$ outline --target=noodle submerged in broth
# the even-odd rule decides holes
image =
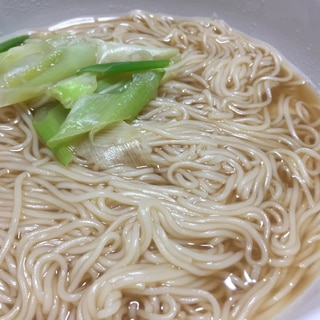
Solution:
[[[139,12],[134,12],[119,18],[106,18],[37,32],[36,37],[51,32],[86,33],[101,39],[142,45],[169,46],[179,48],[182,59],[169,70],[175,76],[159,88],[158,96],[149,103],[131,124],[144,135],[151,150],[151,165],[136,167],[120,165],[101,170],[77,157],[69,167],[62,167],[39,141],[32,125],[32,113],[17,105],[0,109],[0,203],[1,207],[0,260],[0,319],[256,319],[269,319],[282,309],[318,274],[320,257],[320,139],[319,100],[316,94],[283,59],[275,50],[232,29],[223,21],[206,19],[178,19]]]

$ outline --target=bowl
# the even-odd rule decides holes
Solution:
[[[234,28],[270,44],[284,55],[287,59],[315,88],[319,93],[320,85],[320,47],[319,36],[320,22],[319,18],[320,8],[320,0],[285,0],[281,1],[273,0],[234,0],[230,1],[216,0],[203,0],[197,3],[186,0],[163,0],[155,2],[143,0],[119,0],[115,1],[103,0],[70,0],[66,1],[32,0],[27,1],[17,0],[2,0],[0,4],[0,37],[22,30],[28,30],[39,27],[49,26],[72,18],[90,16],[115,16],[136,9],[140,9],[151,12],[179,16],[193,16],[216,17],[224,20]],[[301,295],[282,312],[276,319],[314,320],[320,318],[320,279],[318,279]]]

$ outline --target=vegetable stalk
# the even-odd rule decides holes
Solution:
[[[29,35],[21,35],[5,41],[1,43],[0,44],[0,53],[7,51],[12,48],[18,46],[24,42],[25,40],[29,38]]]
[[[97,132],[110,124],[123,120],[130,120],[134,119],[145,105],[155,96],[162,77],[165,72],[153,71],[146,71],[148,72],[137,73],[133,75],[133,79],[128,83],[125,84],[126,89],[122,90],[118,93],[114,93],[98,94],[100,93],[86,95],[78,100],[71,110],[66,119],[61,126],[59,132],[48,141],[48,147],[54,148],[67,143],[88,132],[91,137]]]
[[[54,102],[46,105],[36,110],[35,114],[34,112],[33,123],[34,127],[38,134],[40,138],[45,144],[54,136],[59,132],[61,124],[64,122],[68,114],[68,110],[63,107],[60,103]],[[55,156],[62,164],[67,165],[72,159],[72,151],[69,145],[63,144],[58,145],[60,146],[52,147],[51,150]]]

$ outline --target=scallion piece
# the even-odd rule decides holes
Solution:
[[[53,148],[65,145],[87,133],[91,137],[97,132],[110,124],[123,120],[130,120],[134,119],[145,105],[156,95],[158,87],[163,76],[164,72],[156,71],[147,71],[133,74],[133,79],[124,85],[125,89],[118,92],[120,93],[96,93],[86,95],[78,100],[73,107],[64,122],[61,126],[59,132],[48,141],[48,147]]]
[[[79,70],[78,73],[83,73],[87,72],[94,73],[106,73],[113,74],[117,73],[134,72],[147,70],[154,69],[165,68],[169,66],[171,60],[165,59],[167,60],[147,60],[135,61],[113,62],[109,63],[97,64],[85,67]]]
[[[28,100],[45,94],[48,88],[60,81],[66,79],[75,75],[78,69],[92,64],[96,62],[96,45],[84,42],[78,42],[67,45],[62,45],[56,48],[47,43],[45,39],[41,39],[36,42],[27,43],[23,46],[17,47],[1,54],[0,59],[0,107]],[[7,70],[7,64],[11,64],[11,68]]]
[[[97,80],[95,75],[89,73],[85,73],[80,75],[71,77],[61,81],[52,86],[49,90],[50,95],[55,98],[62,103],[65,108],[71,109],[74,103],[83,96],[95,92],[97,85]]]
[[[29,35],[21,35],[5,41],[1,43],[0,44],[0,53],[8,50],[21,44],[27,39],[29,38]]]
[[[33,124],[36,131],[40,138],[46,145],[49,140],[59,132],[61,124],[65,121],[69,111],[62,106],[62,104],[55,102],[49,103],[36,110],[33,117]],[[67,144],[61,144],[55,147],[49,148],[57,159],[64,165],[69,164],[72,159],[72,152],[70,148]]]

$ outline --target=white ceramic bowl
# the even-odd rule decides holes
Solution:
[[[170,15],[191,16],[213,16],[224,20],[232,26],[252,36],[268,42],[277,49],[311,81],[320,93],[320,44],[319,40],[320,20],[320,0],[228,0],[201,0],[197,1],[183,0],[163,0],[155,2],[146,0],[33,0],[0,0],[0,36],[24,29],[47,26],[69,19],[77,17],[102,15],[107,16],[117,15],[131,10],[140,9],[147,11],[165,13]],[[309,320],[320,319],[320,279],[313,283],[311,287],[282,313],[275,319]]]

